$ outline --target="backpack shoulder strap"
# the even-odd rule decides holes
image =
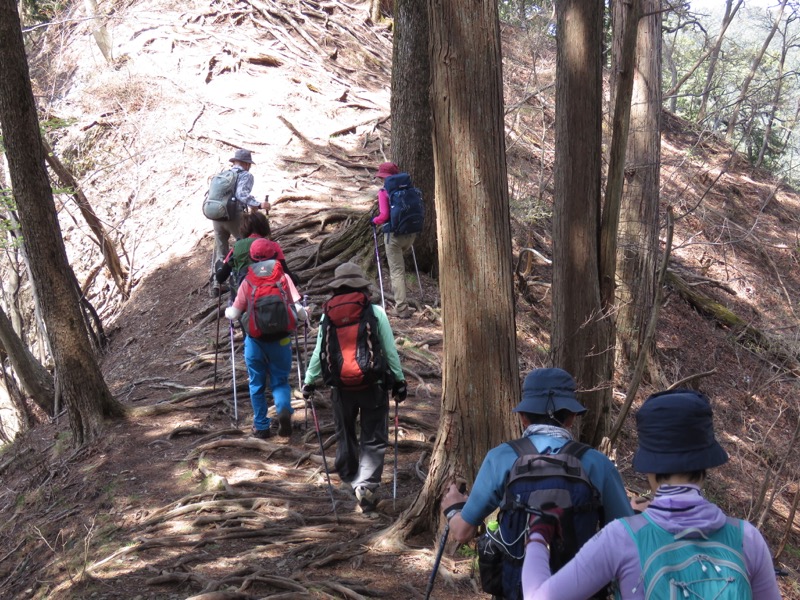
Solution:
[[[566,454],[571,455],[580,460],[587,451],[591,449],[591,446],[580,442],[570,440],[560,448],[558,454]]]
[[[539,454],[538,450],[531,440],[527,437],[523,436],[523,437],[506,442],[515,452],[518,457],[532,453]]]

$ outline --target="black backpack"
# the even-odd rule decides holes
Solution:
[[[352,389],[362,389],[383,379],[388,369],[388,364],[385,357],[378,332],[378,323],[368,297],[362,291],[335,295],[326,302],[323,308],[325,318],[321,320],[322,336],[320,359],[323,381],[329,386]]]
[[[421,191],[412,185],[411,177],[406,173],[400,173],[386,178],[384,182],[384,189],[388,192],[390,203],[390,220],[384,226],[384,233],[406,234],[418,233],[422,231],[424,222],[424,206]]]
[[[596,533],[603,520],[602,506],[599,493],[581,465],[580,459],[591,447],[570,440],[555,453],[540,453],[529,438],[525,437],[508,442],[518,456],[509,473],[496,527],[487,531],[478,542],[479,566],[483,590],[508,600],[522,600],[521,575],[531,516],[544,505],[552,503],[563,509],[564,513],[561,519],[562,536],[550,544],[550,571],[556,572],[577,553],[578,549]]]

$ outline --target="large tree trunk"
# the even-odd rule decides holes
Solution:
[[[39,407],[49,415],[53,415],[55,387],[52,375],[37,361],[15,332],[10,321],[4,311],[0,308],[0,345],[9,357],[11,364],[25,391]]]
[[[73,274],[67,260],[45,164],[46,160],[40,136],[38,119],[29,76],[19,18],[14,0],[0,0],[0,95],[0,124],[8,157],[12,187],[18,207],[20,224],[31,268],[32,280],[38,292],[62,392],[69,413],[74,445],[79,445],[93,440],[100,433],[103,417],[124,416],[124,407],[114,399],[104,381],[90,344],[84,324]]]
[[[610,382],[613,365],[609,359],[611,347],[610,328],[601,308],[599,272],[599,249],[602,79],[601,66],[603,3],[580,0],[563,0],[556,3],[557,18],[556,149],[554,172],[555,200],[553,223],[553,320],[552,353],[554,365],[569,371],[579,384],[581,400],[589,410],[582,422],[582,438],[595,445],[600,442],[608,426],[610,403]]]
[[[625,170],[625,186],[620,209],[617,260],[617,344],[621,357],[633,363],[642,349],[647,324],[656,295],[656,277],[658,254],[658,237],[660,157],[661,89],[661,23],[660,0],[643,0],[642,13],[646,15],[639,21],[637,41],[636,60]]]
[[[421,269],[435,273],[438,259],[437,252],[436,210],[434,199],[434,173],[431,125],[429,34],[428,17],[425,0],[396,0],[393,42],[392,83],[391,104],[392,126],[391,150],[393,159],[402,170],[410,173],[415,185],[422,191],[425,202],[425,223],[423,232],[418,235],[415,244],[416,258]]]
[[[490,0],[473,3],[468,11],[460,0],[441,0],[430,4],[433,128],[439,244],[440,280],[444,342],[443,394],[439,429],[426,482],[420,495],[392,529],[401,537],[434,528],[442,518],[438,505],[443,489],[457,476],[472,482],[488,449],[519,433],[519,425],[511,410],[520,398],[513,297],[511,239],[505,155],[500,36],[496,1]]]

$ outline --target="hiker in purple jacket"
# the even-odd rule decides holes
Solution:
[[[607,525],[582,547],[573,559],[552,576],[549,567],[549,546],[559,529],[558,513],[532,518],[523,569],[524,600],[583,600],[613,581],[622,600],[642,600],[646,598],[703,597],[774,600],[781,598],[769,550],[760,532],[748,522],[728,518],[722,510],[702,496],[702,486],[706,478],[706,470],[724,464],[729,457],[714,437],[711,406],[707,397],[697,391],[676,389],[650,396],[636,415],[639,443],[632,467],[646,475],[652,489],[657,490],[653,501],[642,514],[617,520]],[[668,554],[668,548],[683,547],[683,562]],[[659,571],[671,571],[659,579]]]

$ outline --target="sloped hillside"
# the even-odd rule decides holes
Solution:
[[[248,438],[250,414],[240,336],[214,320],[217,304],[206,294],[212,236],[199,207],[210,175],[222,167],[237,146],[254,150],[255,196],[270,195],[272,228],[307,287],[316,273],[301,253],[348,220],[330,223],[316,219],[326,208],[366,210],[375,198],[374,166],[389,157],[390,23],[370,23],[367,2],[195,2],[176,5],[146,0],[102,6],[103,18],[86,20],[83,4],[31,37],[31,69],[47,118],[65,125],[51,132],[55,152],[71,166],[98,214],[119,245],[133,281],[131,298],[124,301],[98,269],[99,251],[87,241],[86,228],[67,198],[62,198],[62,225],[75,271],[106,322],[111,341],[102,365],[113,392],[133,410],[130,420],[111,425],[102,441],[72,453],[65,415],[24,435],[0,456],[0,595],[4,598],[409,598],[423,595],[435,554],[431,535],[398,552],[378,548],[374,538],[419,491],[438,422],[442,343],[433,280],[423,276],[423,289],[409,288],[421,315],[393,325],[410,382],[410,398],[400,409],[397,450],[388,452],[378,518],[361,515],[334,475],[330,489],[318,441],[322,438],[329,467],[333,459],[332,421],[326,398],[317,397],[320,437],[297,399],[291,442]],[[678,214],[671,267],[690,287],[724,306],[766,337],[755,339],[740,327],[721,324],[673,285],[668,285],[657,337],[658,355],[667,384],[702,374],[697,381],[715,400],[721,439],[733,459],[711,483],[711,497],[736,514],[761,522],[774,550],[785,545],[778,563],[793,573],[782,584],[786,598],[800,597],[794,583],[800,540],[793,527],[783,539],[798,489],[796,436],[800,419],[796,404],[799,196],[765,173],[752,171],[729,147],[670,115],[664,115],[661,203]],[[527,246],[551,257],[554,54],[548,38],[504,28],[508,156],[516,252]],[[540,260],[525,272],[517,300],[521,371],[547,364],[550,268]],[[444,558],[434,591],[437,598],[478,598],[469,551]],[[645,491],[645,482],[630,469],[635,440],[626,426],[616,451],[617,463],[633,493]],[[102,22],[113,41],[113,61],[105,61],[92,34]],[[629,379],[624,369],[614,391],[621,402]],[[391,499],[396,458],[397,501]],[[656,389],[646,383],[638,398]],[[312,293],[317,308],[325,296]]]

